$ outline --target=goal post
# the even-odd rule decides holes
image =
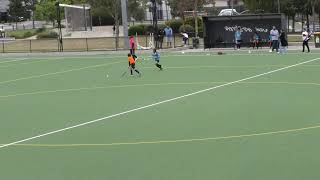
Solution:
[[[59,4],[59,7],[64,8],[65,22],[66,31],[87,31],[88,29],[92,30],[92,21],[91,8],[90,6],[85,4],[83,5],[73,5],[63,4]]]

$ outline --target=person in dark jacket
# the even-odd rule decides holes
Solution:
[[[286,53],[287,51],[287,49],[286,49],[288,45],[287,36],[284,30],[279,31],[281,32],[280,35],[279,39],[280,41],[280,53]]]

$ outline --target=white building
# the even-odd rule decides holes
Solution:
[[[158,19],[161,20],[168,20],[172,19],[171,10],[170,6],[168,4],[167,0],[162,0],[162,4],[157,4],[158,14]],[[146,9],[146,16],[145,20],[147,20],[151,21],[153,19],[152,15],[152,11],[151,8],[150,9]],[[149,5],[151,6],[151,4]]]

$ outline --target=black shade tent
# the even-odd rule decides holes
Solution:
[[[203,16],[204,36],[204,44],[205,48],[228,47],[232,47],[235,42],[235,32],[239,26],[242,32],[242,40],[244,45],[249,46],[253,39],[254,31],[257,31],[260,37],[262,43],[268,41],[270,32],[272,26],[276,26],[278,30],[282,29],[286,31],[287,25],[285,16],[281,14],[262,14],[260,15],[250,15],[228,16]]]

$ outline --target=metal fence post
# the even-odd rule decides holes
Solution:
[[[115,42],[114,40],[115,44],[115,50],[117,51],[118,50],[117,45],[117,37],[115,35]],[[119,39],[118,38],[118,40],[119,40]]]
[[[2,52],[4,53],[5,52],[4,41],[3,39],[2,41]]]
[[[176,39],[174,34],[173,37],[173,42],[174,40],[173,44],[173,48],[177,47],[176,46]]]
[[[31,54],[32,52],[32,40],[30,38],[29,43],[29,50]]]
[[[86,38],[86,50],[89,51],[88,42],[88,38]]]

